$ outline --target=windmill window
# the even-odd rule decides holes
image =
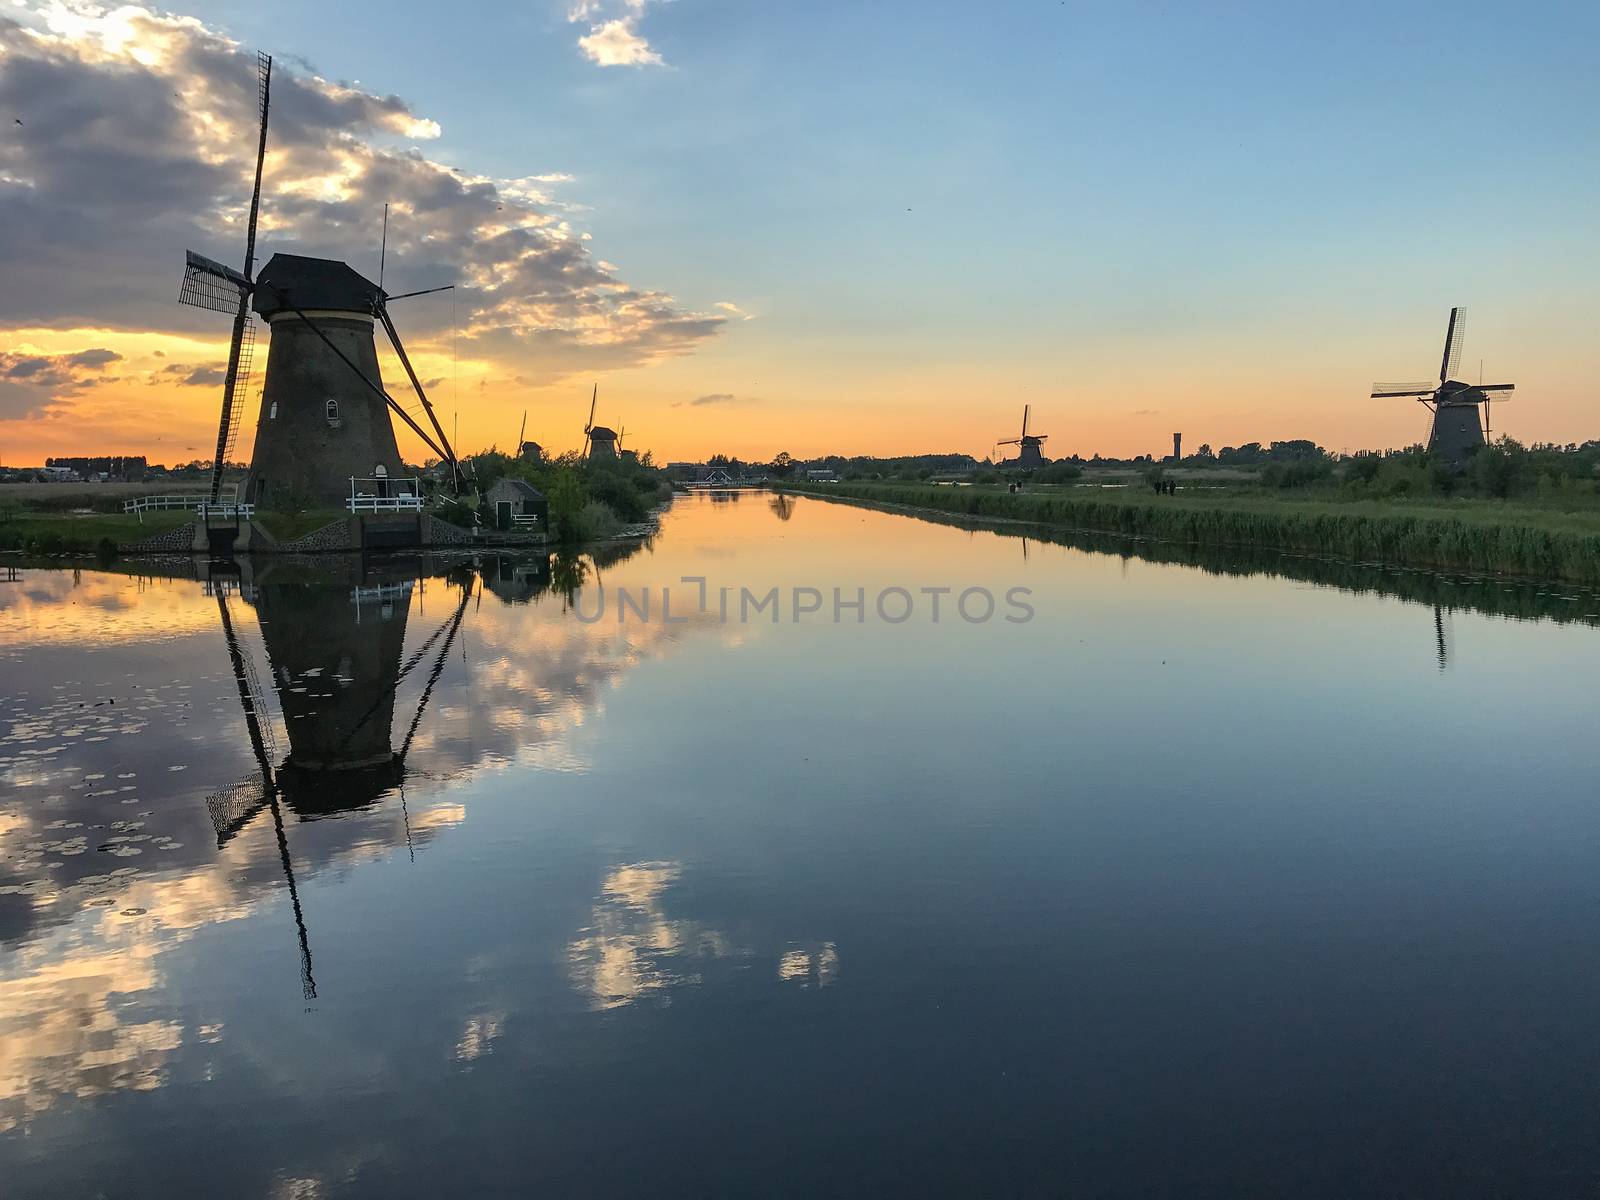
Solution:
[[[339,406],[337,401],[333,399],[327,399],[325,407],[327,423],[331,426],[337,426],[339,422]]]

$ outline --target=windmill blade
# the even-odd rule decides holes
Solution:
[[[1459,306],[1451,309],[1440,370],[1440,383],[1455,378],[1458,372],[1464,339],[1465,309]]]
[[[247,374],[249,366],[249,347],[253,345],[253,333],[250,329],[249,304],[264,164],[267,142],[272,59],[258,52],[258,96],[260,120],[257,155],[248,223],[243,273],[223,272],[235,289],[235,314],[209,489],[209,501],[215,505],[219,497],[223,473],[238,423],[236,400],[242,365]],[[196,273],[195,285],[198,295],[199,278],[216,279],[215,271],[205,270]],[[185,285],[181,292],[190,290],[190,270],[186,268]],[[191,252],[187,260],[192,264],[195,257]]]
[[[1030,405],[1025,404],[1024,415],[1022,424],[1021,437],[1026,439],[1027,433],[1030,409]]]
[[[1022,439],[1020,438],[1007,439],[1001,440],[996,443],[996,446],[1012,445],[1020,445]]]
[[[1497,402],[1510,398],[1516,386],[1512,384],[1497,384],[1493,385],[1477,385],[1476,390],[1486,393],[1493,393],[1493,399]]]
[[[205,805],[215,831],[217,848],[221,849],[262,811],[268,807],[270,800],[265,780],[259,773],[253,773],[245,778],[205,798]]]
[[[243,300],[247,299],[253,289],[251,282],[245,275],[219,262],[190,250],[186,254],[185,268],[180,290],[179,303],[194,307],[231,314],[235,313]]]
[[[438,446],[443,450],[441,456],[450,465],[452,487],[458,494],[465,489],[465,475],[421,382],[414,369],[407,354],[385,304],[380,302],[378,309],[378,314],[388,336],[439,440]]]
[[[1386,396],[1412,396],[1424,394],[1431,394],[1437,390],[1437,384],[1432,381],[1423,381],[1419,382],[1379,382],[1372,384],[1371,397],[1376,398]]]
[[[436,287],[392,295],[386,293],[384,297],[386,302],[417,297],[441,292],[454,289],[455,285],[442,285]]]
[[[1041,444],[1048,440],[1048,435],[1033,435],[1033,440]]]

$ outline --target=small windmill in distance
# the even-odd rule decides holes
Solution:
[[[1467,384],[1454,378],[1458,370],[1464,341],[1465,309],[1459,306],[1451,309],[1437,383],[1376,383],[1371,390],[1371,398],[1410,397],[1428,406],[1433,416],[1427,448],[1456,470],[1462,468],[1473,453],[1486,444],[1491,400],[1509,400],[1515,384]]]
[[[597,399],[597,383],[593,386],[590,411],[584,427],[584,441],[582,455],[585,459],[589,455],[591,436],[594,427],[593,423]]]
[[[1047,440],[1048,435],[1035,435],[1028,432],[1030,405],[1025,404],[1021,432],[1018,437],[999,441],[996,446],[1017,445],[1019,449],[1015,465],[1020,468],[1030,470],[1045,465],[1041,449],[1042,444]]]

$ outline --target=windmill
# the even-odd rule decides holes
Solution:
[[[1023,469],[1033,469],[1044,465],[1044,460],[1040,447],[1047,439],[1049,435],[1035,435],[1028,432],[1030,406],[1025,404],[1021,433],[1017,438],[1005,439],[997,442],[997,446],[1017,445],[1019,449],[1015,465]]]
[[[1371,390],[1371,398],[1413,397],[1428,407],[1433,415],[1427,449],[1455,468],[1461,468],[1475,451],[1486,443],[1491,401],[1510,399],[1515,384],[1466,384],[1454,378],[1459,366],[1464,340],[1465,309],[1456,306],[1450,313],[1437,383],[1376,383]]]
[[[273,331],[245,500],[255,505],[279,495],[339,502],[348,497],[351,478],[397,477],[404,469],[387,409],[398,415],[450,470],[450,484],[458,492],[466,486],[465,476],[401,341],[387,306],[391,301],[443,291],[454,285],[392,295],[342,262],[279,253],[253,275],[270,99],[271,57],[258,54],[260,128],[243,272],[188,250],[179,302],[235,315],[210,491],[211,502],[218,498],[224,463],[237,435],[240,413],[239,392],[248,372],[254,340],[251,308]],[[432,427],[433,437],[382,387],[374,338],[375,324],[380,321]]]

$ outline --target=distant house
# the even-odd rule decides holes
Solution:
[[[549,526],[548,502],[540,491],[524,481],[504,477],[490,488],[485,498],[492,527],[498,530],[527,529],[547,534]]]
[[[806,480],[813,482],[837,482],[839,477],[835,471],[823,469],[806,470]]]

